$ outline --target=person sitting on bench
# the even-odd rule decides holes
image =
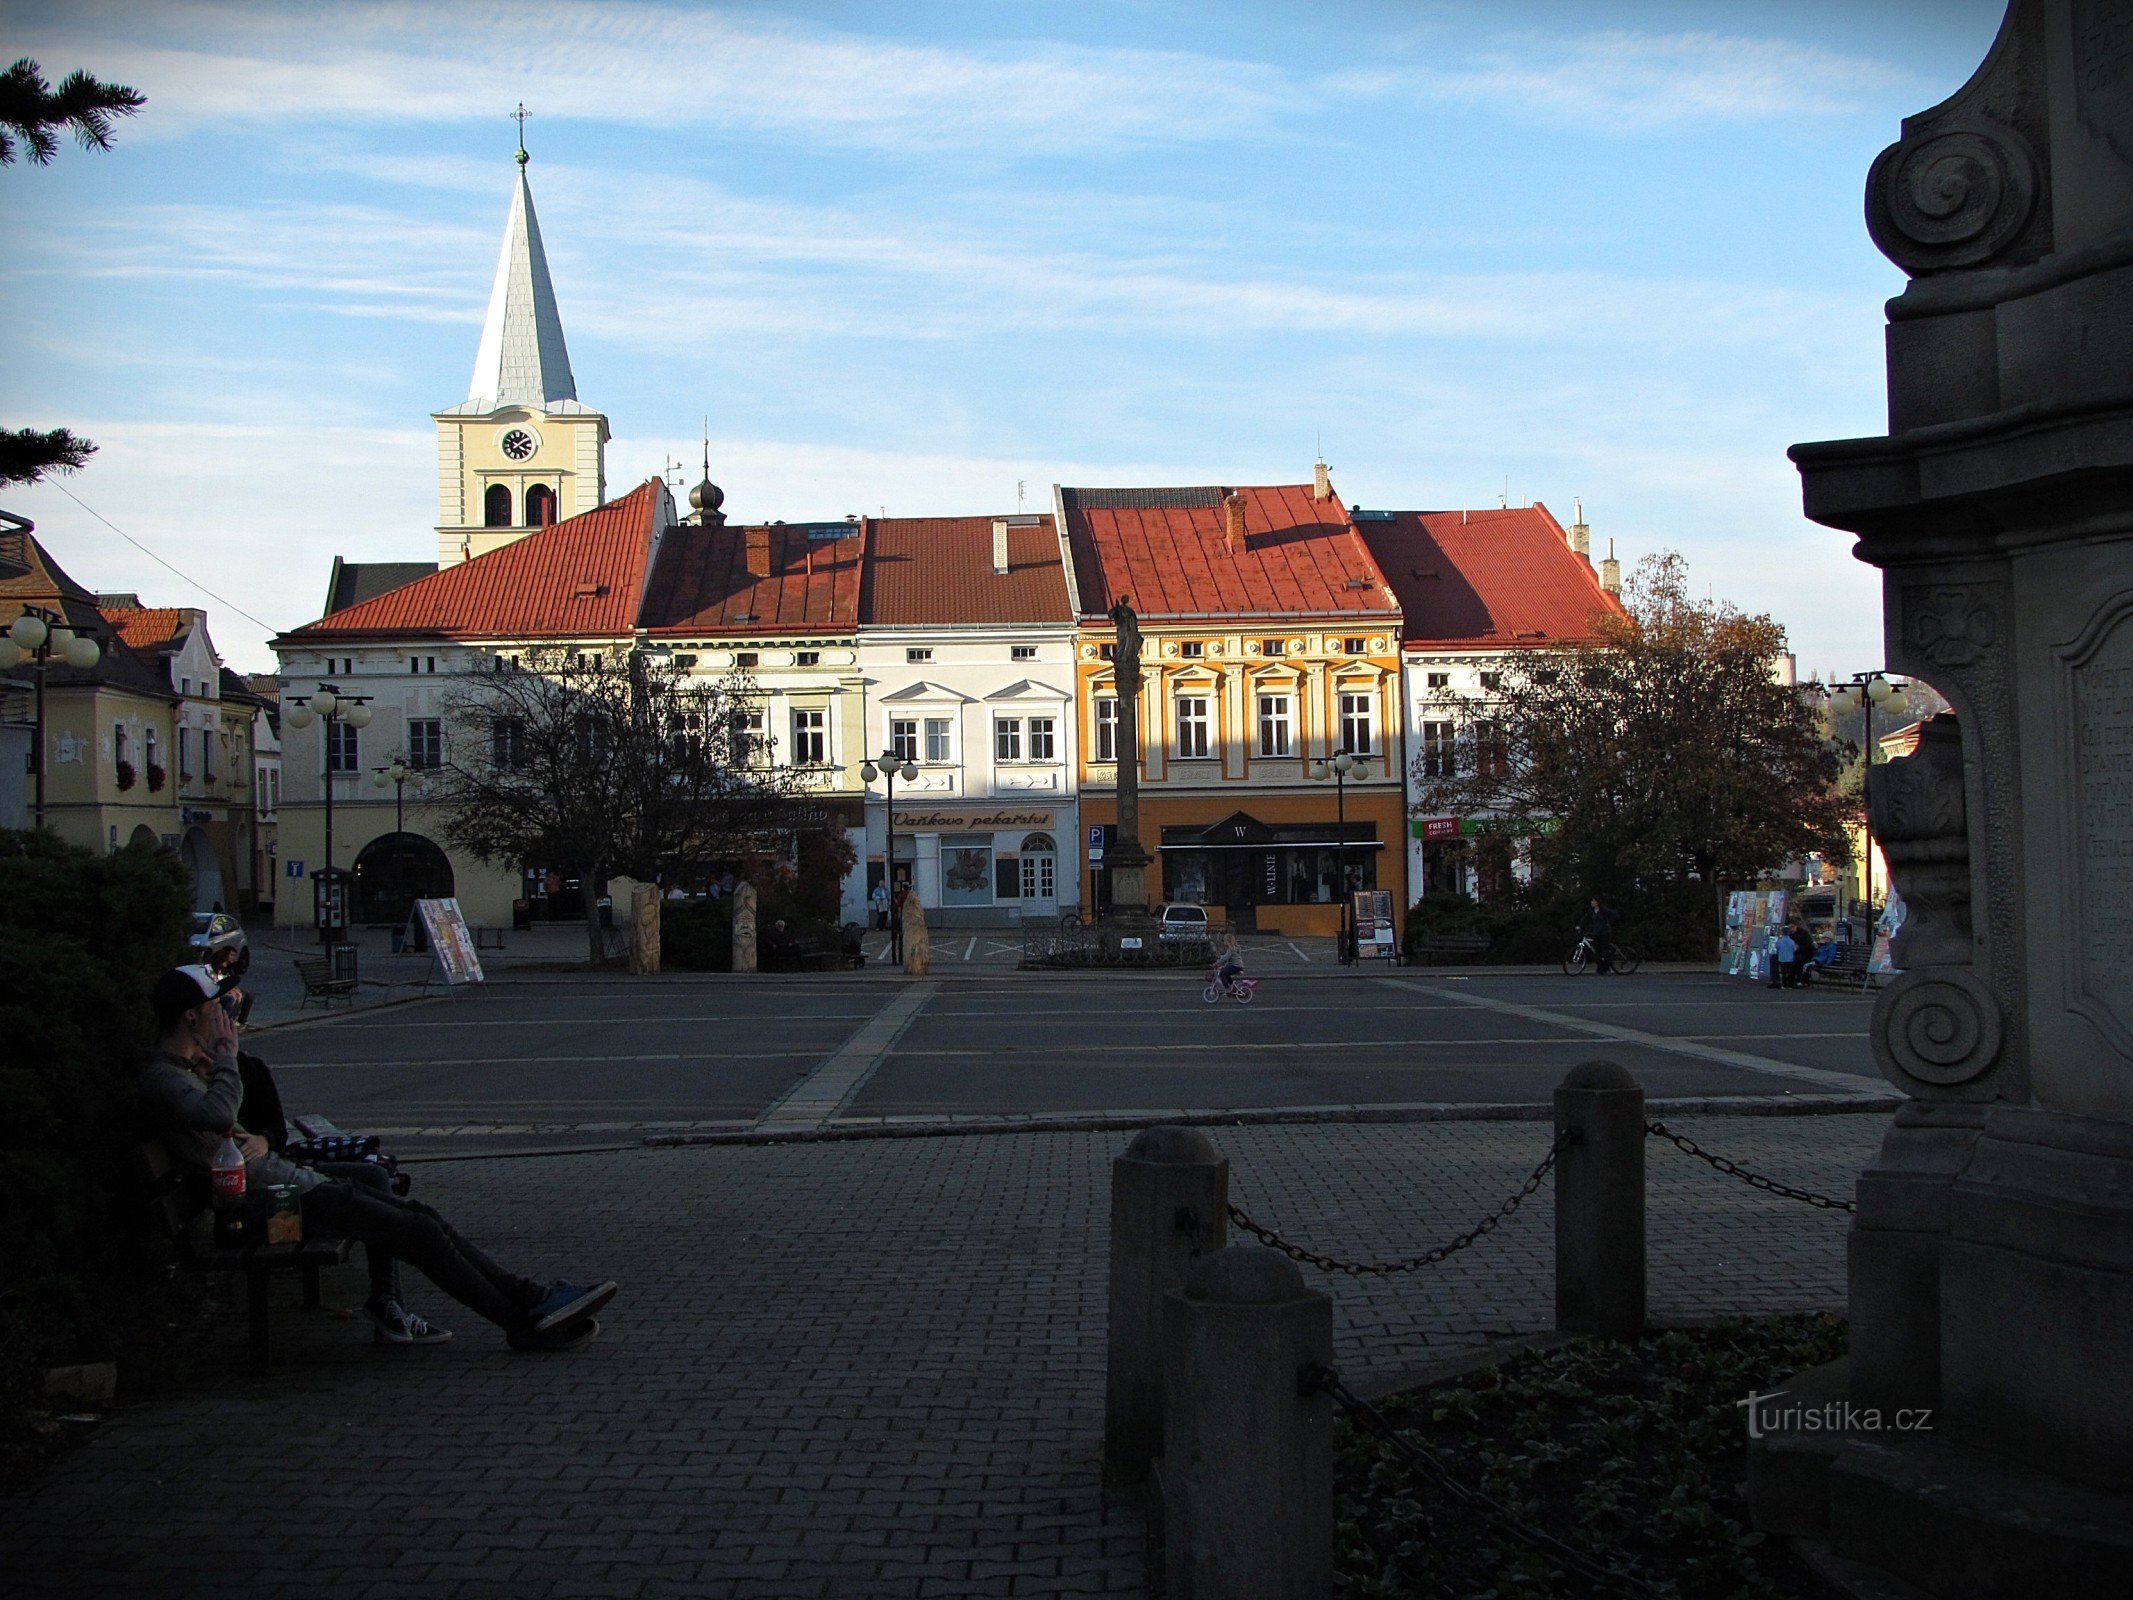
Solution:
[[[282,1183],[298,1187],[306,1229],[358,1240],[367,1246],[373,1290],[368,1309],[381,1343],[440,1344],[452,1335],[405,1311],[392,1291],[394,1261],[406,1260],[447,1294],[503,1329],[514,1351],[571,1349],[597,1335],[595,1313],[618,1292],[613,1280],[589,1288],[563,1282],[543,1285],[505,1270],[467,1240],[430,1206],[323,1174],[271,1152],[265,1139],[244,1129],[236,1119],[244,1090],[233,1020],[220,1003],[225,982],[203,965],[173,968],[158,978],[150,994],[159,1040],[138,1081],[143,1109],[176,1161],[205,1173],[225,1136],[236,1141],[245,1158],[248,1187]]]

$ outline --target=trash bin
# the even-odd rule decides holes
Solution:
[[[513,930],[521,932],[530,931],[532,920],[531,902],[524,898],[514,899],[512,906]]]
[[[599,926],[604,930],[609,930],[613,928],[613,907],[611,899],[607,896],[601,896],[597,904]]]

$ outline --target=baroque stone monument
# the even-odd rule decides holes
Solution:
[[[1944,1597],[2091,1589],[2133,1554],[2133,0],[2013,0],[1987,61],[1951,99],[1908,119],[1867,179],[1867,227],[1912,281],[1887,307],[1888,436],[1795,446],[1809,517],[1858,535],[1857,557],[1883,570],[1887,660],[1939,689],[1955,710],[1926,724],[1916,754],[1871,770],[1868,806],[1910,916],[1893,953],[1902,973],[1877,999],[1871,1039],[1879,1067],[1909,1097],[1861,1180],[1850,1246],[1850,1405],[1881,1420],[1827,1447],[1827,1534],[1834,1548]],[[1898,1431],[1896,1414],[1925,1410],[1932,1427]]]
[[[1152,924],[1147,914],[1146,872],[1151,860],[1140,839],[1139,781],[1139,704],[1142,682],[1141,654],[1144,640],[1128,597],[1122,596],[1108,614],[1115,627],[1114,682],[1119,704],[1116,730],[1118,839],[1109,856],[1113,906],[1109,938],[1141,941],[1127,948],[1145,951]]]

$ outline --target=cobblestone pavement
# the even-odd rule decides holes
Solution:
[[[410,1298],[460,1335],[438,1350],[379,1349],[348,1319],[277,1308],[281,1366],[264,1381],[240,1376],[241,1317],[224,1328],[232,1375],[212,1390],[116,1416],[34,1496],[0,1500],[0,1592],[35,1595],[358,1597],[970,1596],[1144,1593],[1141,1523],[1130,1507],[1105,1507],[1099,1487],[1108,1166],[1124,1135],[1057,1133],[659,1150],[422,1165],[418,1190],[509,1263],[535,1272],[616,1274],[626,1285],[595,1344],[567,1356],[512,1356],[496,1334],[416,1281]],[[1409,1254],[1457,1233],[1514,1187],[1545,1146],[1544,1123],[1483,1123],[1223,1128],[1235,1200],[1301,1241],[1332,1253]],[[1845,1218],[1756,1192],[1655,1143],[1649,1148],[1651,1297],[1655,1320],[1842,1304]],[[1435,1270],[1387,1280],[1333,1280],[1340,1365],[1352,1383],[1381,1383],[1443,1355],[1549,1325],[1553,1195],[1545,1186],[1511,1224]],[[1699,1143],[1787,1181],[1845,1194],[1887,1119],[1847,1116],[1678,1118]],[[328,1303],[361,1297],[359,1270],[329,1283]]]

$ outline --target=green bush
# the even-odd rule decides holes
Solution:
[[[1404,934],[1407,955],[1414,960],[1424,937],[1475,933],[1491,940],[1487,949],[1473,956],[1431,957],[1434,962],[1460,961],[1481,964],[1551,964],[1561,959],[1589,907],[1589,895],[1570,885],[1541,880],[1510,885],[1505,891],[1479,903],[1465,894],[1427,894],[1409,909]],[[1651,961],[1714,960],[1720,931],[1714,892],[1704,882],[1666,880],[1635,886],[1624,893],[1605,897],[1618,916],[1617,935]]]
[[[661,960],[662,968],[689,971],[731,971],[732,900],[723,898],[663,903],[661,921]]]
[[[103,857],[65,844],[47,832],[0,831],[0,1036],[10,1043],[0,1074],[0,1415],[16,1419],[40,1390],[44,1366],[111,1359],[160,1315],[160,1267],[147,1242],[130,1169],[131,1148],[139,1136],[132,1085],[153,1039],[146,995],[157,974],[184,956],[191,893],[177,859],[156,847],[132,847]]]

